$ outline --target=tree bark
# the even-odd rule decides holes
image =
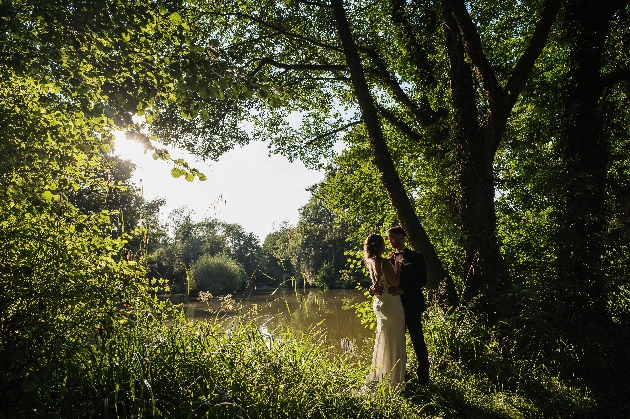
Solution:
[[[495,75],[492,65],[484,54],[478,32],[462,0],[441,0],[441,7],[444,24],[445,45],[449,62],[449,73],[453,106],[453,126],[452,130],[460,191],[460,218],[465,262],[463,275],[465,280],[464,300],[470,302],[477,298],[487,299],[492,294],[499,292],[507,282],[507,270],[501,254],[496,231],[495,191],[493,165],[495,155],[503,136],[509,115],[533,68],[535,62],[547,42],[549,32],[560,7],[560,0],[545,0],[540,17],[528,46],[514,68],[505,88],[501,87]],[[477,106],[477,93],[474,83],[473,67],[466,61],[466,57],[470,58],[479,77],[488,100],[489,109],[483,127],[479,122],[481,118]],[[486,310],[493,310],[491,303]]]
[[[418,218],[396,170],[387,146],[378,117],[378,113],[372,96],[368,87],[360,57],[349,26],[342,0],[331,0],[337,27],[350,73],[356,97],[358,101],[370,144],[373,160],[391,202],[403,227],[408,232],[410,245],[424,255],[427,267],[429,288],[437,289],[441,284],[445,284],[445,292],[448,305],[453,306],[458,303],[458,297],[452,279],[443,267],[432,244]]]
[[[449,64],[448,74],[450,79],[454,118],[452,132],[455,145],[455,151],[460,189],[460,227],[463,241],[465,264],[463,273],[465,284],[463,295],[465,302],[488,292],[488,288],[492,286],[502,278],[504,272],[502,259],[495,231],[496,221],[494,202],[494,176],[493,172],[494,150],[489,148],[478,121],[478,111],[476,105],[476,92],[473,80],[473,67],[466,62],[463,40],[457,28],[457,23],[447,5],[443,5],[443,16],[445,24],[445,41]]]
[[[563,25],[564,41],[569,51],[569,61],[564,98],[564,113],[562,133],[559,146],[564,160],[566,177],[563,182],[564,202],[558,214],[560,229],[557,239],[558,288],[565,301],[576,307],[592,306],[600,311],[605,310],[603,298],[604,278],[602,274],[602,264],[605,251],[603,241],[606,224],[606,197],[607,169],[610,157],[609,143],[603,129],[605,122],[598,106],[605,83],[601,74],[604,46],[611,21],[615,13],[630,2],[626,1],[601,2],[596,0],[574,0],[567,4]]]

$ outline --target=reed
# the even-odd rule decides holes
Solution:
[[[333,355],[316,329],[305,335],[286,330],[274,330],[271,336],[262,332],[255,319],[245,316],[235,319],[226,325],[224,321],[189,321],[177,310],[169,308],[169,322],[164,322],[163,312],[147,307],[133,311],[124,321],[96,334],[83,345],[70,341],[58,355],[53,369],[49,369],[47,378],[48,388],[39,388],[38,410],[62,417],[162,417],[185,418],[207,417],[218,418],[318,418],[341,417],[410,418],[417,417],[417,406],[382,385],[369,394],[360,394],[359,390],[367,373],[367,365],[361,365],[343,356]]]
[[[403,392],[394,392],[383,384],[363,394],[360,390],[369,368],[369,354],[356,357],[338,355],[328,345],[317,325],[304,334],[285,329],[267,330],[260,327],[253,311],[229,320],[189,321],[178,307],[154,300],[141,301],[112,317],[90,336],[69,333],[57,338],[57,351],[53,354],[43,353],[21,385],[16,381],[19,404],[0,411],[0,417],[31,417],[35,413],[51,417],[151,418],[524,418],[575,418],[591,416],[596,406],[596,396],[582,379],[568,376],[563,370],[562,356],[545,359],[512,346],[500,328],[492,328],[464,309],[445,312],[436,307],[426,313],[423,321],[432,364],[432,382],[428,387],[409,383]],[[409,345],[409,370],[414,370],[416,361]]]

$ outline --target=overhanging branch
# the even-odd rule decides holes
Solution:
[[[391,112],[382,106],[376,104],[379,114],[410,139],[415,142],[420,143],[423,141],[423,137],[412,129],[404,122],[396,116]]]
[[[304,148],[312,145],[318,141],[325,138],[343,131],[353,126],[358,125],[363,123],[363,120],[359,120],[347,124],[334,130],[325,133],[317,136],[310,140],[304,144]]]
[[[347,71],[347,67],[343,65],[315,64],[294,64],[282,63],[268,57],[263,57],[260,61],[256,69],[251,75],[256,74],[263,66],[268,65],[288,71],[327,71],[331,72],[340,71]]]

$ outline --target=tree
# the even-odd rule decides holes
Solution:
[[[568,70],[564,76],[566,89],[563,99],[563,115],[559,147],[565,167],[562,185],[563,201],[559,209],[558,220],[561,227],[557,237],[558,272],[560,291],[570,303],[578,307],[593,306],[602,313],[605,305],[604,291],[606,287],[605,264],[605,238],[609,214],[606,203],[607,197],[608,171],[612,163],[610,130],[611,124],[619,112],[615,105],[607,101],[617,83],[630,80],[630,66],[628,54],[618,54],[613,45],[606,45],[615,21],[622,26],[628,23],[628,1],[612,1],[604,3],[589,1],[571,1],[567,4],[563,24],[563,43],[568,49]],[[627,38],[629,31],[623,30]]]
[[[505,20],[491,24],[498,31],[493,40],[499,46],[496,58],[508,66],[493,68],[482,47],[477,28],[462,1],[401,3],[394,1],[365,6],[361,4],[343,5],[339,0],[329,4],[290,2],[287,7],[268,2],[254,4],[247,1],[225,2],[218,8],[207,5],[190,6],[185,18],[200,24],[193,29],[195,36],[222,40],[227,47],[208,46],[233,67],[234,83],[224,88],[231,93],[225,103],[202,99],[198,105],[209,114],[221,111],[220,120],[230,121],[245,108],[257,110],[251,115],[255,127],[250,138],[266,138],[282,153],[316,164],[339,133],[363,123],[371,146],[371,155],[399,220],[409,230],[411,243],[426,255],[433,284],[448,278],[399,178],[390,150],[391,133],[400,141],[401,135],[424,146],[415,158],[437,161],[454,158],[457,183],[460,189],[460,209],[468,300],[496,286],[505,271],[496,237],[493,164],[509,115],[546,41],[561,2],[549,0],[541,8],[537,2],[520,2],[509,6],[504,14],[515,13],[536,21],[537,10],[541,10],[538,25],[506,25]],[[156,133],[166,125],[172,131],[187,132],[193,127],[198,130],[208,123],[196,118],[179,118],[173,111],[153,117]],[[447,102],[444,95],[448,84],[453,91],[455,130],[449,133]],[[282,119],[292,111],[302,112],[304,122],[301,131],[294,130]],[[498,44],[500,31],[511,31],[522,39],[515,48]],[[213,130],[203,140],[210,157],[215,156],[219,131]],[[453,72],[446,74],[438,70],[444,63],[439,56],[440,49],[447,52]],[[481,17],[491,16],[493,8],[480,1]],[[240,92],[234,88],[239,83],[255,90],[256,94]],[[225,124],[226,134],[235,135],[230,122]],[[450,28],[439,40],[441,25]],[[449,294],[454,301],[454,288],[449,279]],[[352,22],[346,20],[346,7],[351,10]],[[369,36],[375,27],[383,37]],[[411,54],[391,53],[403,47]],[[211,17],[215,30],[204,25]],[[220,27],[231,28],[228,37]],[[484,92],[472,83],[478,79]],[[474,107],[463,107],[467,103],[475,103]],[[474,78],[473,66],[480,77]],[[506,71],[513,62],[514,71]]]
[[[208,291],[214,294],[221,294],[232,293],[242,289],[248,285],[248,279],[245,270],[242,265],[226,255],[219,255],[211,256],[206,254],[201,256],[191,267],[191,289],[201,291]]]
[[[222,252],[240,263],[244,267],[248,277],[252,278],[260,276],[259,269],[260,269],[262,248],[257,236],[250,232],[245,231],[243,227],[238,224],[221,222],[217,227],[223,239],[223,247]]]
[[[240,225],[226,223],[216,219],[208,218],[197,222],[193,220],[193,211],[185,207],[180,207],[173,211],[169,217],[170,234],[157,245],[150,256],[150,268],[155,276],[167,279],[173,284],[178,292],[183,284],[187,286],[191,268],[201,257],[222,255],[238,263],[245,271],[245,276],[251,278],[257,274],[260,266],[262,249],[259,244],[256,236],[244,230]]]
[[[299,273],[294,263],[293,257],[296,253],[293,246],[295,233],[294,227],[288,224],[288,222],[283,222],[265,237],[262,247],[266,260],[266,269],[265,274],[269,277],[275,280],[279,280],[281,284],[291,279],[295,280]]]

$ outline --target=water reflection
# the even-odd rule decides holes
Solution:
[[[366,301],[364,295],[356,289],[341,290],[303,289],[296,290],[292,289],[259,288],[255,290],[248,290],[245,294],[233,296],[232,309],[226,312],[221,301],[216,298],[206,303],[192,299],[188,299],[186,295],[175,295],[168,297],[175,303],[182,303],[187,317],[191,319],[213,319],[217,317],[227,320],[233,316],[250,312],[260,325],[263,332],[273,335],[275,330],[288,327],[294,331],[309,334],[314,339],[323,339],[339,353],[345,353],[355,356],[365,356],[371,353],[375,332],[362,325],[356,315],[352,306],[356,302]],[[323,333],[314,334],[314,327]]]

